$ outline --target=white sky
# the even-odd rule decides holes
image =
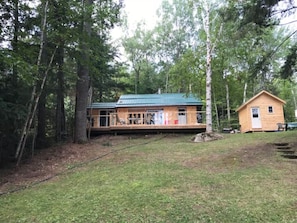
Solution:
[[[123,0],[124,6],[124,10],[122,11],[125,11],[127,15],[128,24],[129,28],[130,31],[135,29],[138,22],[145,21],[146,26],[148,29],[152,29],[156,24],[158,18],[157,17],[156,13],[158,8],[161,6],[162,0]],[[116,27],[112,32],[113,39],[115,40],[121,37],[123,34],[121,27]]]
[[[139,22],[144,19],[146,23],[148,27],[148,28],[152,28],[156,22],[157,18],[156,13],[157,9],[161,6],[162,0],[124,0],[124,10],[126,11],[128,18],[128,22],[130,26],[134,26]]]

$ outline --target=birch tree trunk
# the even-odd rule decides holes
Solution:
[[[243,99],[243,103],[247,102],[246,101],[246,97],[247,87],[248,86],[246,81],[244,85]]]
[[[210,12],[209,7],[207,2],[206,1],[204,5],[205,9],[204,22],[204,27],[206,35],[206,46],[207,50],[206,67],[206,132],[210,134],[213,130],[212,123],[212,103],[211,99],[212,77],[211,63],[212,57],[212,49],[210,37],[210,20],[209,22],[210,16]]]
[[[229,91],[229,86],[227,80],[226,81],[226,86],[225,84],[226,90],[226,97],[227,111],[228,124],[230,124],[231,115],[230,114],[230,106]]]

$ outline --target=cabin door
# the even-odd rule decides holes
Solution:
[[[109,126],[109,118],[108,111],[104,110],[101,110],[100,113],[99,122],[100,120],[99,124],[100,122],[100,126]]]
[[[186,111],[186,109],[184,108],[179,108],[178,113],[178,124],[187,124]]]
[[[147,115],[148,115],[150,120],[147,121],[147,124],[153,124],[160,125],[164,124],[164,115],[163,110],[147,110]]]
[[[105,110],[100,110],[99,123],[101,128],[103,125],[103,127],[106,126],[104,127],[110,126],[110,114],[115,112],[115,110],[112,110],[109,109]]]
[[[258,107],[255,107],[251,108],[251,110],[252,124],[252,128],[262,128],[260,116],[260,111]]]

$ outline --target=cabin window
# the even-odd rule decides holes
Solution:
[[[146,124],[150,124],[163,125],[165,121],[164,118],[164,114],[163,109],[158,109],[154,110],[147,110],[146,113]]]
[[[104,110],[100,110],[98,122],[99,122],[99,126],[110,126],[110,114],[114,112],[114,110],[108,109]]]
[[[272,106],[268,106],[268,113],[273,113],[273,107]]]
[[[252,108],[252,117],[255,118],[259,118],[259,112],[258,108]]]
[[[100,126],[108,126],[108,118],[107,111],[103,110],[101,110],[100,113],[100,120],[99,118],[100,122]]]

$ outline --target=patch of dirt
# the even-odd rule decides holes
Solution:
[[[274,166],[281,165],[276,159],[277,151],[276,146],[272,144],[259,144],[261,145],[245,147],[232,150],[223,154],[215,154],[198,156],[184,161],[183,165],[190,168],[198,168],[207,167],[208,171],[221,172],[227,171],[235,167],[238,168],[247,168],[262,164],[267,166],[272,165]],[[292,147],[296,147],[297,145],[292,145]]]
[[[89,143],[83,144],[77,144],[69,143],[52,147],[47,149],[37,151],[34,157],[23,161],[19,167],[16,167],[15,164],[11,164],[0,170],[0,195],[4,193],[26,187],[29,185],[49,179],[66,170],[73,165],[88,161],[112,152],[112,146],[120,144],[127,140],[127,136],[102,136],[91,140]]]

